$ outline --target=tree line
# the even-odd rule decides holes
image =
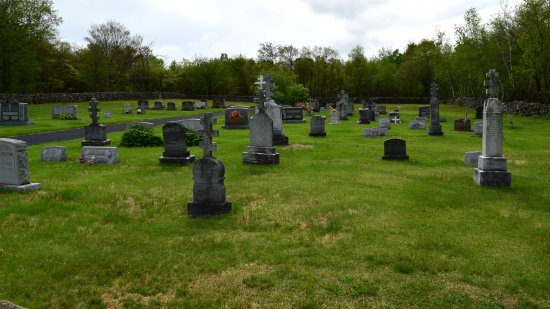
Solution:
[[[445,98],[484,97],[483,80],[488,69],[495,68],[501,75],[500,93],[503,100],[523,100],[550,103],[550,2],[546,0],[525,0],[513,8],[501,1],[501,11],[485,24],[473,7],[464,13],[464,23],[455,26],[456,41],[450,42],[446,33],[436,30],[433,38],[424,39],[419,42],[410,42],[404,50],[382,48],[375,57],[367,57],[361,44],[353,47],[345,59],[332,47],[279,45],[269,42],[260,44],[257,57],[232,56],[222,53],[218,58],[196,57],[166,64],[140,36],[132,33],[123,25],[115,21],[91,25],[86,35],[86,46],[78,47],[60,40],[55,29],[62,22],[53,9],[52,0],[1,0],[0,8],[0,92],[11,93],[50,92],[123,91],[162,91],[179,92],[191,95],[254,95],[254,82],[259,74],[270,72],[277,86],[276,98],[283,103],[293,103],[307,97],[333,97],[343,88],[352,97],[408,96],[413,97],[429,96],[430,83],[436,81],[439,85],[439,96]]]

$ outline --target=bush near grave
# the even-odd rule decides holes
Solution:
[[[197,146],[200,144],[198,143],[204,139],[195,132],[191,130],[185,130],[186,139],[186,143],[188,147]]]
[[[154,147],[163,145],[163,141],[161,137],[155,136],[152,129],[146,128],[142,126],[135,126],[125,132],[122,136],[120,146],[127,147]]]

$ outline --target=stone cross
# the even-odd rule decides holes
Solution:
[[[272,76],[268,73],[267,73],[264,78],[265,82],[264,86],[262,87],[265,91],[265,94],[266,100],[270,100],[272,98],[273,94],[272,89],[275,88],[275,84],[273,82]]]
[[[437,97],[438,93],[438,87],[437,83],[433,82],[431,84],[431,88],[430,93],[432,97]]]
[[[201,117],[201,122],[202,130],[199,130],[197,133],[203,137],[203,141],[199,142],[199,147],[204,150],[203,158],[211,158],[213,157],[212,153],[217,149],[216,144],[212,142],[212,137],[216,137],[219,136],[219,131],[213,129],[213,124],[215,124],[217,119],[213,117],[212,113],[206,113],[202,119]]]
[[[98,106],[99,102],[94,98],[93,97],[89,103],[88,111],[91,113],[90,116],[92,120],[92,125],[98,125],[98,122],[99,118],[98,113],[100,110],[100,108]]]
[[[497,89],[500,83],[498,71],[497,73],[493,68],[486,73],[486,77],[488,78],[484,83],[485,88],[486,86],[486,94],[487,94],[489,98],[498,98],[498,93]]]

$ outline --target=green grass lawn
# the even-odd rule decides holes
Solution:
[[[26,194],[0,193],[0,297],[29,308],[120,308],[124,307],[219,308],[416,307],[549,308],[550,300],[550,120],[543,118],[513,116],[513,128],[505,116],[504,151],[512,177],[511,189],[479,187],[472,182],[473,167],[463,165],[464,152],[481,150],[481,138],[470,137],[471,132],[452,132],[452,120],[476,113],[463,107],[442,106],[444,137],[430,137],[427,130],[408,130],[407,122],[417,116],[417,105],[401,105],[403,124],[391,126],[390,137],[406,139],[409,162],[381,161],[384,138],[363,138],[362,129],[376,125],[357,125],[357,114],[339,125],[327,124],[327,138],[309,138],[309,123],[283,125],[291,145],[277,148],[281,164],[274,166],[242,165],[242,154],[248,144],[248,130],[223,130],[223,117],[219,117],[216,157],[225,164],[227,196],[233,203],[232,213],[219,217],[190,219],[186,214],[186,204],[192,200],[192,166],[160,166],[158,160],[163,148],[119,148],[120,164],[108,166],[78,164],[80,140],[49,144],[68,146],[68,163],[43,163],[38,160],[42,145],[28,147],[32,181],[42,183],[42,190]],[[122,133],[108,134],[117,147]],[[192,146],[189,151],[200,158],[203,150]],[[83,108],[79,107],[80,117],[84,118]]]
[[[35,104],[29,105],[29,117],[32,125],[24,126],[0,126],[0,137],[6,137],[27,134],[61,130],[75,128],[81,128],[91,123],[88,110],[89,102],[79,102],[77,103],[65,103]],[[147,110],[145,114],[136,114],[137,100],[113,101],[101,101],[99,105],[101,110],[98,114],[100,117],[99,123],[106,124],[121,123],[139,121],[143,121],[162,118],[183,116],[197,114],[201,114],[206,111],[213,112],[223,110],[214,108],[202,109],[198,109],[194,111],[181,111],[181,99],[162,99],[166,108],[167,102],[172,102],[176,103],[177,111],[161,110],[153,110],[154,100],[149,100],[150,109]],[[58,105],[77,105],[77,110],[78,120],[52,120],[52,106]],[[123,104],[131,103],[133,114],[123,114]],[[252,105],[252,103],[234,102],[228,102],[225,104],[244,105]],[[103,118],[103,112],[111,112],[111,118]],[[211,100],[208,105],[211,106]]]

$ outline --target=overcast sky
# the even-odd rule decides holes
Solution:
[[[241,55],[256,58],[260,43],[291,44],[298,48],[305,46],[333,47],[345,59],[352,48],[357,45],[363,46],[368,57],[376,56],[381,47],[404,50],[408,42],[418,42],[424,38],[430,39],[435,37],[436,28],[442,29],[454,43],[454,25],[463,24],[463,16],[467,9],[475,7],[485,23],[494,15],[502,11],[499,0],[300,0],[54,0],[54,7],[63,21],[58,30],[61,38],[75,44],[84,44],[84,39],[91,25],[104,23],[109,20],[115,20],[126,26],[132,33],[141,35],[146,43],[152,43],[154,54],[163,58],[168,63],[173,60],[192,59],[197,56],[206,57],[218,57],[222,52],[232,56]],[[508,0],[508,7],[512,8],[522,0]]]

